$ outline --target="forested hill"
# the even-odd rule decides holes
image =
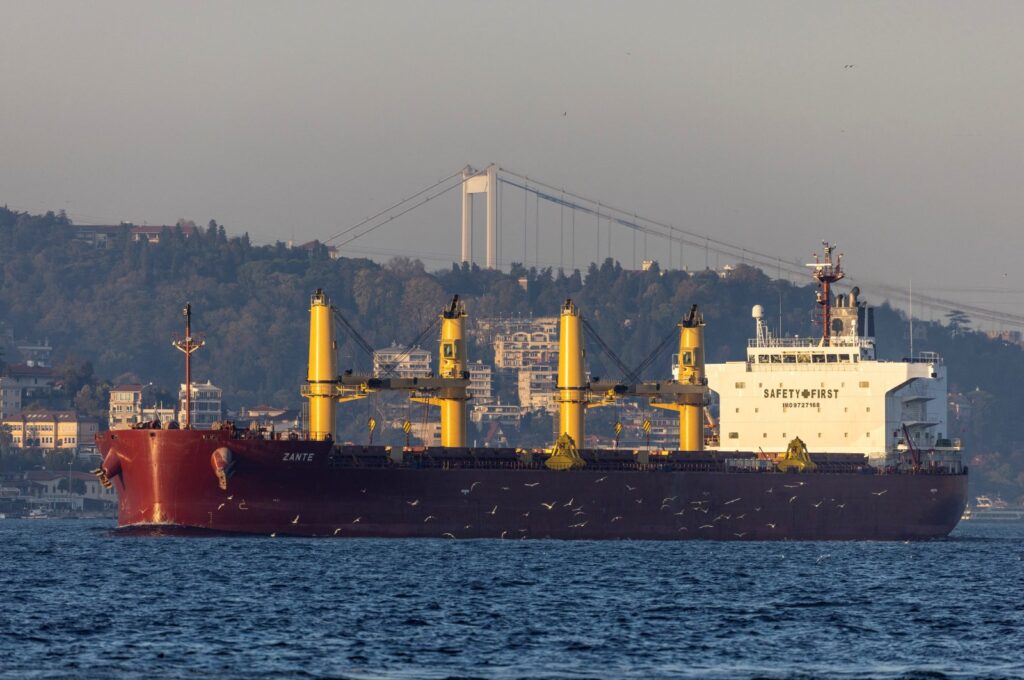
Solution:
[[[127,373],[172,389],[180,382],[181,358],[169,341],[181,333],[181,307],[186,300],[193,304],[195,329],[207,338],[207,346],[196,355],[196,375],[222,386],[229,405],[261,403],[298,404],[298,384],[304,378],[309,295],[322,286],[342,312],[375,347],[410,340],[429,324],[454,292],[465,297],[471,318],[498,315],[557,315],[562,300],[572,296],[603,339],[630,366],[638,364],[695,302],[705,310],[710,361],[741,358],[752,329],[750,306],[761,303],[774,321],[781,307],[785,333],[810,334],[815,312],[813,288],[770,279],[759,270],[740,265],[724,279],[711,271],[627,271],[611,260],[574,274],[515,267],[510,274],[456,266],[430,273],[417,261],[399,258],[383,265],[364,259],[331,259],[324,247],[253,246],[246,235],[230,238],[214,221],[187,237],[177,229],[162,235],[159,243],[132,242],[126,227],[102,247],[75,238],[80,232],[60,214],[31,215],[0,208],[0,322],[21,339],[48,338],[59,356],[92,362],[96,376],[113,381]],[[1000,453],[987,458],[988,467],[1024,487],[1024,437],[1016,426],[1020,389],[1024,382],[1024,353],[1020,348],[953,325],[917,322],[915,349],[941,352],[949,367],[950,390],[964,392],[972,407],[970,418],[957,425],[972,451]],[[880,358],[901,358],[907,344],[906,318],[884,304],[876,310]],[[340,337],[342,365],[369,366],[354,343]],[[595,350],[590,352],[593,372],[618,378]],[[471,347],[472,358],[491,358],[489,347]],[[656,365],[668,372],[667,356]]]

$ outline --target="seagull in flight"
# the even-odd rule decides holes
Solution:
[[[532,488],[537,486],[541,483],[539,482],[534,482],[530,483],[524,483],[524,486]]]
[[[363,517],[359,516],[352,521],[353,524],[361,522],[362,518]]]
[[[428,515],[424,520],[424,523],[428,522],[432,520],[436,519],[436,517],[432,515]]]
[[[291,523],[294,525],[298,524],[300,516],[298,513],[294,519],[293,519]]]
[[[495,515],[498,508],[498,507],[496,504],[491,511],[484,514]]]
[[[886,489],[879,492],[873,492],[872,491],[873,495],[880,496],[884,494],[889,490]]]
[[[600,478],[596,480],[595,479],[595,483],[600,483],[606,480],[608,476],[604,476]]]
[[[412,507],[414,507],[418,505],[420,501],[418,499],[410,501],[407,501],[407,504]]]
[[[614,522],[615,522],[622,519],[622,516],[615,516],[609,521]]]
[[[543,502],[539,503],[549,511],[552,510],[556,503],[554,502],[547,503]]]

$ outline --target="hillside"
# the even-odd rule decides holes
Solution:
[[[556,315],[563,299],[573,297],[607,344],[630,366],[640,362],[694,302],[705,308],[710,362],[740,358],[751,333],[750,307],[760,302],[774,320],[780,308],[786,333],[812,334],[814,288],[771,279],[758,269],[740,265],[724,279],[711,271],[627,271],[611,260],[572,274],[514,266],[510,274],[459,266],[428,273],[420,262],[401,258],[382,265],[365,259],[331,258],[324,247],[253,246],[245,235],[231,238],[214,221],[187,237],[181,231],[165,233],[158,243],[133,242],[126,229],[112,236],[104,247],[75,237],[81,233],[60,214],[30,215],[0,208],[0,324],[19,338],[48,338],[70,371],[89,361],[96,379],[86,375],[75,389],[89,389],[89,380],[116,380],[128,373],[171,389],[180,381],[181,359],[169,341],[181,333],[181,307],[186,300],[194,305],[194,326],[209,342],[196,357],[196,375],[222,386],[229,405],[268,403],[298,405],[298,386],[304,376],[308,298],[313,290],[322,286],[340,310],[375,347],[410,340],[430,323],[446,300],[456,292],[466,299],[470,315]],[[1024,381],[1024,350],[953,325],[916,321],[915,350],[938,351],[948,363],[951,391],[960,393],[969,413],[950,434],[964,438],[980,482],[1009,496],[1024,493],[1024,437],[1014,425],[1017,396]],[[899,358],[907,352],[907,322],[902,314],[883,304],[876,310],[880,358]],[[352,341],[339,337],[341,365],[366,369],[369,363]],[[589,353],[593,373],[618,377],[597,352]],[[470,347],[471,358],[490,358],[490,347]],[[667,357],[658,364],[667,373]]]

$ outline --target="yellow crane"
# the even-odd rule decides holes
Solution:
[[[366,397],[378,391],[400,390],[412,393],[413,400],[441,407],[441,445],[447,447],[464,447],[466,440],[466,404],[468,397],[467,351],[464,332],[466,315],[464,303],[456,296],[441,314],[441,336],[439,354],[439,376],[407,377],[374,376],[347,372],[341,375],[337,373],[334,327],[335,312],[322,288],[312,295],[310,310],[309,354],[306,384],[302,388],[302,395],[308,399],[310,439],[319,440],[335,439],[336,435],[335,414],[336,404]],[[360,337],[357,341],[372,354],[372,348]]]
[[[334,439],[336,434],[335,413],[335,403],[337,389],[336,343],[334,333],[334,322],[330,301],[322,289],[317,289],[311,298],[310,313],[309,347],[307,381],[302,394],[308,398],[309,435],[312,440],[321,440]]]
[[[466,314],[465,305],[456,294],[450,304],[441,312],[441,328],[438,371],[439,382],[434,393],[427,396],[413,396],[411,400],[441,407],[441,447],[466,447],[467,436],[466,404],[469,398],[468,393],[467,351],[464,333]]]
[[[686,391],[677,391],[666,398],[662,396],[651,397],[650,402],[651,406],[658,408],[677,411],[679,415],[679,449],[683,451],[702,451],[704,447],[703,422],[707,394],[704,353],[704,320],[696,305],[693,305],[689,313],[680,323],[677,386],[696,388]]]

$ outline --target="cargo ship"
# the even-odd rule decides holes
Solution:
[[[903,423],[905,441],[872,458],[864,452],[819,447],[816,427],[784,430],[785,446],[711,449],[704,446],[709,384],[704,358],[704,321],[696,305],[682,318],[673,378],[655,382],[591,380],[586,371],[583,315],[571,299],[561,305],[557,380],[558,436],[548,449],[467,447],[468,358],[465,338],[466,306],[457,297],[441,311],[438,371],[427,376],[363,375],[337,371],[335,328],[337,314],[322,289],[311,297],[307,380],[301,391],[309,406],[303,432],[271,432],[221,423],[208,430],[192,428],[188,389],[180,424],[143,423],[133,429],[102,432],[95,437],[104,462],[95,474],[118,490],[118,528],[138,532],[221,532],[278,536],[479,538],[508,539],[918,540],[944,537],[957,525],[966,503],[967,471],[954,447],[917,445],[910,424]],[[336,405],[384,390],[399,390],[440,409],[440,447],[336,444]],[[677,449],[584,449],[587,409],[630,397],[679,413],[679,441]],[[840,365],[826,355],[850,354],[847,341],[834,338],[832,283],[841,277],[841,265],[827,245],[824,260],[815,263],[824,328],[805,364],[794,358],[792,368],[803,376],[816,364],[813,352],[823,352],[822,369]],[[761,398],[775,400],[815,399],[835,399],[820,373],[817,387],[760,387]],[[191,333],[190,308],[185,306],[185,337],[176,343],[185,355],[186,386],[191,382],[191,354],[200,346]],[[760,349],[744,362],[751,381],[757,377]],[[789,406],[772,421],[803,412]],[[835,420],[824,420],[817,428],[836,428]]]

